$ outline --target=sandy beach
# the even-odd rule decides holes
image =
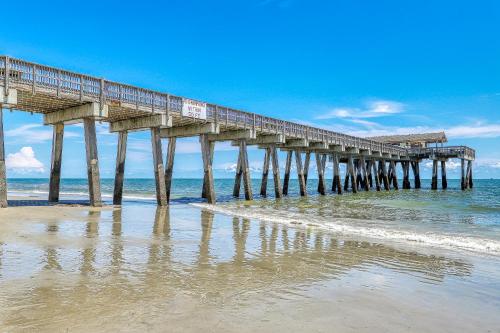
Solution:
[[[126,332],[131,331],[168,332],[332,332],[499,332],[500,312],[498,257],[411,246],[406,247],[346,238],[320,230],[239,218],[213,212],[186,204],[175,204],[167,209],[156,208],[154,204],[130,204],[120,208],[109,206],[100,209],[83,206],[17,207],[0,210],[0,320],[3,330],[10,332]]]

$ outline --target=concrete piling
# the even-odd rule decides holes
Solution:
[[[53,125],[53,138],[52,142],[51,165],[51,170],[49,184],[49,193],[48,202],[58,202],[59,200],[60,185],[61,175],[61,166],[63,145],[64,127],[64,123],[60,123]]]
[[[126,152],[128,133],[127,131],[122,131],[118,133],[118,141],[116,161],[115,176],[114,186],[113,203],[115,205],[121,205],[122,203],[124,179]]]
[[[101,190],[100,185],[100,178],[98,158],[97,143],[95,121],[93,118],[84,118],[84,127],[86,148],[87,166],[88,179],[89,187],[89,191],[90,205],[96,207],[102,206]]]

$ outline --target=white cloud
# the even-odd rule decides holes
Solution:
[[[6,165],[8,169],[13,169],[22,173],[29,172],[35,172],[40,173],[44,172],[44,167],[43,163],[36,159],[35,154],[32,147],[24,147],[20,149],[20,151],[12,154],[8,154],[6,161]]]
[[[449,170],[456,170],[460,168],[461,166],[461,162],[456,161],[449,159],[446,163],[446,169]],[[433,161],[428,161],[424,163],[424,168],[431,169],[432,169],[433,163]],[[439,163],[438,166],[438,172],[440,172],[441,165]]]
[[[5,131],[5,136],[15,138],[17,139],[16,143],[41,143],[47,141],[52,140],[53,135],[53,131],[51,127],[46,126],[39,124],[31,123],[33,124],[26,124],[16,128]],[[78,137],[78,134],[71,132],[65,131],[64,138],[73,137]]]
[[[391,115],[400,113],[404,111],[404,104],[399,102],[386,100],[374,100],[366,103],[366,107],[362,109],[358,108],[336,108],[324,114],[317,116],[316,119],[321,120],[337,118],[340,118],[353,120],[361,118],[373,118]]]
[[[449,128],[445,130],[447,137],[466,138],[494,138],[500,136],[500,124],[486,124],[478,123],[471,126],[458,126]]]
[[[215,167],[214,169],[218,170],[222,170],[229,173],[233,173],[236,172],[237,164],[235,163],[224,163]],[[262,172],[262,167],[263,161],[249,161],[249,168],[251,172]]]

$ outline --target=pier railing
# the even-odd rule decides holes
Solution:
[[[470,160],[475,160],[475,150],[469,147],[465,146],[448,146],[446,147],[438,147],[416,148],[412,148],[407,151],[410,156],[422,157],[439,158],[462,158]]]
[[[181,114],[183,97],[133,86],[47,66],[5,56],[1,56],[0,61],[0,84],[7,88],[13,87],[31,90],[33,94],[38,92],[61,97],[75,99],[84,102],[95,102],[106,103],[153,113],[159,112]],[[339,145],[406,156],[408,150],[404,148],[314,127],[233,109],[213,104],[207,103],[207,120],[239,128],[253,128],[262,133],[280,133],[290,137],[321,141],[334,145]]]

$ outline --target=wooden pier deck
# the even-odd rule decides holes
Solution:
[[[348,172],[344,189],[360,190],[399,188],[396,169],[399,164],[403,167],[403,189],[410,188],[409,177],[410,165],[415,176],[415,187],[420,188],[419,163],[422,159],[432,159],[436,166],[435,176],[437,185],[437,161],[441,162],[443,179],[446,178],[445,167],[447,158],[457,158],[462,160],[462,190],[472,187],[472,161],[475,157],[475,151],[468,147],[404,147],[374,139],[362,138],[208,103],[166,93],[141,88],[4,56],[0,58],[0,106],[4,109],[13,109],[44,114],[44,125],[52,125],[54,129],[49,201],[56,203],[59,199],[59,191],[64,125],[79,122],[84,123],[89,184],[90,203],[95,206],[101,205],[101,198],[95,120],[110,122],[110,131],[118,134],[114,204],[121,204],[128,131],[151,130],[158,205],[167,205],[169,199],[175,151],[176,137],[200,136],[204,169],[203,197],[210,203],[215,203],[216,199],[213,183],[212,165],[215,142],[230,141],[239,148],[238,165],[235,180],[234,196],[238,196],[242,179],[246,199],[253,198],[247,153],[247,145],[256,145],[266,151],[264,165],[263,182],[267,182],[269,167],[273,169],[275,196],[279,198],[287,193],[293,154],[297,168],[301,195],[307,195],[305,190],[311,154],[315,155],[320,184],[317,192],[326,195],[325,168],[327,157],[334,163],[334,182],[332,186],[338,194],[342,192],[338,163],[346,163]],[[2,114],[0,109],[0,206],[7,207],[6,174]],[[277,149],[286,150],[287,155],[283,185],[279,177],[279,165]],[[161,144],[162,137],[170,140],[165,165]],[[260,195],[267,195],[263,185]]]

